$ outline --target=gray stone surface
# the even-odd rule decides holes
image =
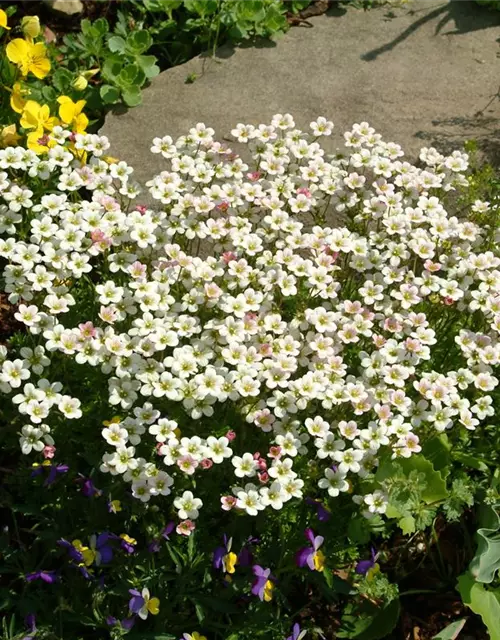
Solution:
[[[500,12],[489,11],[472,2],[458,1],[440,3],[432,0],[414,0],[410,6],[392,11],[394,17],[388,17],[387,9],[365,11],[349,8],[345,13],[336,7],[325,15],[310,19],[312,27],[294,27],[274,44],[265,43],[256,47],[221,47],[218,60],[198,58],[160,74],[145,91],[143,105],[121,114],[109,114],[102,130],[111,140],[113,153],[134,165],[138,180],[145,180],[164,166],[162,159],[149,153],[150,141],[157,135],[180,135],[200,120],[213,127],[221,140],[237,122],[266,123],[276,112],[291,112],[299,126],[303,127],[320,114],[335,121],[337,138],[355,122],[366,120],[388,139],[401,143],[411,159],[421,146],[432,144],[449,149],[474,136],[488,153],[500,155],[500,101],[495,100],[482,115],[478,115],[498,89],[500,73],[499,46]],[[192,85],[185,82],[192,72],[199,76]]]

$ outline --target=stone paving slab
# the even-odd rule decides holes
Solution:
[[[304,127],[320,114],[335,121],[338,144],[343,132],[355,122],[366,120],[388,139],[401,143],[409,158],[414,157],[421,146],[435,145],[445,149],[455,148],[471,137],[477,138],[487,153],[500,156],[500,101],[496,100],[482,115],[476,115],[497,91],[500,83],[500,14],[467,1],[438,2],[430,0],[415,0],[408,8],[394,10],[389,18],[387,9],[380,8],[366,12],[351,7],[344,12],[337,8],[310,20],[312,27],[294,27],[274,44],[265,43],[256,47],[221,47],[218,61],[199,57],[160,74],[145,91],[143,105],[121,114],[109,114],[102,131],[112,141],[112,153],[135,166],[137,180],[144,181],[164,167],[164,161],[149,152],[153,136],[181,135],[199,120],[214,127],[219,137],[227,136],[237,122],[267,123],[275,112],[292,112],[298,126]],[[191,85],[185,82],[191,73],[200,75]]]

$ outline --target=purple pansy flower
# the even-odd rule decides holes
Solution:
[[[83,557],[82,553],[75,548],[73,544],[68,541],[64,539],[57,540],[58,545],[68,550],[69,555],[72,560],[78,564],[83,563]]]
[[[91,536],[90,541],[90,546],[96,551],[96,565],[105,564],[109,563],[113,558],[113,547],[109,544],[111,540],[116,540],[117,536],[108,532],[104,532],[96,536]]]
[[[165,527],[162,531],[160,535],[168,541],[170,540],[170,534],[174,531],[176,527],[176,523],[174,521],[170,521]],[[161,539],[158,538],[153,540],[148,546],[148,550],[152,553],[156,553],[160,551]]]
[[[266,587],[267,583],[273,579],[271,575],[271,569],[269,568],[264,569],[264,568],[258,565],[254,565],[252,568],[253,572],[256,577],[252,585],[251,590],[252,594],[258,596],[261,601],[265,599],[270,600],[270,597],[266,598]]]
[[[306,630],[301,630],[299,624],[295,622],[292,629],[292,634],[285,640],[300,640],[307,634]]]
[[[82,476],[78,481],[81,485],[81,490],[82,494],[86,497],[100,496],[102,492],[96,487],[91,479]]]
[[[358,562],[355,568],[355,572],[360,575],[365,575],[375,566],[378,555],[373,547],[371,549],[371,558],[368,560],[363,560]]]
[[[318,552],[324,541],[323,536],[315,536],[313,530],[309,528],[304,531],[306,538],[309,540],[311,547],[305,547],[299,550],[296,556],[296,562],[299,567],[303,567],[307,565],[312,571],[323,569],[317,565],[321,565],[322,558]]]
[[[36,468],[31,474],[32,478],[42,474],[46,468],[49,472],[43,486],[48,486],[52,484],[56,479],[58,474],[65,473],[69,470],[69,466],[64,464],[52,464],[48,465],[41,465]]]
[[[107,616],[106,623],[110,626],[114,626],[119,625],[125,630],[130,630],[133,626],[135,622],[135,618],[133,617],[122,619],[121,621],[116,618],[112,616]]]
[[[55,571],[46,571],[40,570],[42,571],[38,571],[32,572],[26,575],[25,578],[27,582],[32,582],[39,579],[47,583],[48,584],[52,584],[57,581],[58,577]]]

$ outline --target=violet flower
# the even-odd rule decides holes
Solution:
[[[274,587],[272,580],[271,572],[270,568],[265,569],[257,564],[252,567],[253,572],[256,577],[252,585],[251,590],[252,594],[258,596],[261,601],[270,601],[272,598],[272,591]]]
[[[170,521],[165,527],[160,535],[168,541],[170,540],[170,534],[174,531],[176,527],[176,523],[174,521]],[[148,547],[148,551],[152,553],[156,553],[160,551],[160,547],[161,539],[160,538],[152,540]]]
[[[73,544],[68,541],[64,539],[57,540],[58,545],[68,550],[69,556],[74,562],[78,564],[83,563],[84,559],[83,558],[83,554],[75,548]]]
[[[135,621],[135,617],[126,618],[121,620],[121,621],[116,618],[112,616],[107,616],[106,623],[110,626],[115,626],[119,625],[122,629],[126,630],[130,630],[134,625]]]
[[[295,622],[292,629],[292,634],[285,640],[300,640],[307,634],[306,630],[301,630],[299,624]]]
[[[92,480],[83,476],[82,474],[79,474],[80,478],[76,481],[81,485],[81,493],[86,497],[100,496],[102,493],[94,484]]]
[[[365,575],[375,566],[378,555],[373,547],[371,549],[371,558],[367,560],[363,560],[358,562],[355,568],[355,572],[360,575]]]
[[[58,474],[65,473],[69,470],[69,466],[64,464],[52,464],[48,465],[42,464],[32,471],[31,477],[35,477],[42,474],[46,469],[49,470],[48,474],[43,486],[48,486],[52,484],[56,479]]]
[[[213,567],[219,571],[223,567],[223,560],[225,556],[229,551],[228,546],[228,541],[227,536],[224,532],[223,537],[223,545],[216,548],[213,553]]]
[[[135,589],[129,589],[129,593],[133,596],[129,601],[129,609],[132,613],[137,614],[143,606],[145,602],[142,596],[141,592]]]
[[[300,567],[308,566],[310,570],[322,571],[324,567],[324,554],[319,550],[325,539],[321,536],[315,536],[313,530],[308,527],[304,532],[306,537],[309,541],[311,546],[300,549],[296,556],[296,564]]]
[[[35,636],[37,632],[35,615],[32,613],[26,616],[24,621],[28,631],[28,635],[21,640],[32,640],[34,636]]]
[[[315,506],[318,519],[321,522],[327,522],[331,517],[331,512],[325,507],[323,505],[320,501],[307,497],[306,499],[306,503],[312,506]]]
[[[38,571],[32,572],[26,575],[25,578],[27,582],[32,582],[39,579],[43,581],[48,584],[52,584],[57,581],[58,577],[55,571],[46,571],[40,570],[42,571]]]

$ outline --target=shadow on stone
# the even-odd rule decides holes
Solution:
[[[459,35],[500,25],[500,12],[492,10],[486,7],[482,7],[468,0],[462,1],[455,0],[448,2],[425,14],[414,22],[399,35],[391,41],[360,56],[365,61],[373,61],[381,55],[392,50],[409,37],[424,25],[438,17],[442,16],[435,28],[435,35]],[[443,32],[443,30],[450,22],[454,22],[455,30]],[[409,15],[417,15],[420,10],[409,10]]]
[[[454,150],[462,148],[467,140],[474,140],[477,144],[478,149],[485,159],[491,163],[496,164],[500,163],[500,118],[481,114],[477,114],[473,116],[459,116],[442,119],[433,120],[432,124],[435,129],[415,132],[415,137],[435,147],[442,153],[449,154]]]

